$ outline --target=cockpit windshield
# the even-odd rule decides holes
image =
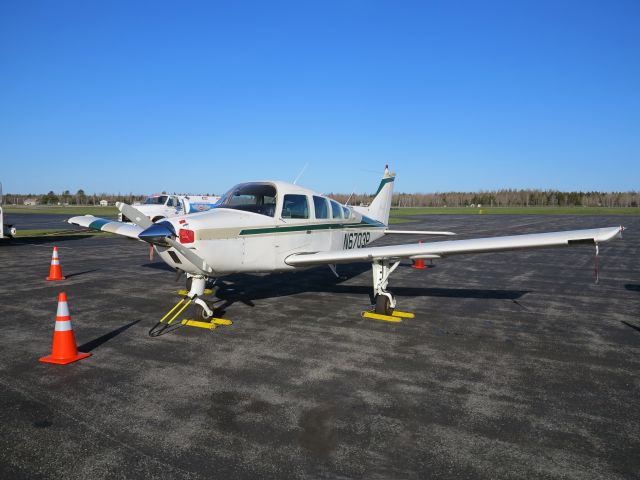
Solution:
[[[255,213],[272,217],[275,215],[276,197],[276,189],[273,185],[258,183],[247,183],[237,185],[227,192],[223,196],[218,204],[218,208],[227,208],[241,210]]]
[[[168,197],[169,196],[163,195],[159,196],[154,196],[146,198],[144,202],[145,205],[164,205]]]

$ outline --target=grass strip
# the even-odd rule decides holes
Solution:
[[[476,215],[480,214],[493,215],[505,214],[512,215],[591,215],[596,216],[619,215],[640,215],[640,208],[636,207],[486,207],[479,208],[459,207],[404,207],[402,208],[392,208],[391,213],[391,217],[399,217],[417,215],[443,215],[450,214],[463,215]]]

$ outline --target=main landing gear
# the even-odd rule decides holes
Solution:
[[[179,325],[188,326],[212,330],[216,328],[220,325],[232,325],[230,320],[214,317],[214,312],[209,306],[201,297],[214,292],[211,288],[207,288],[208,282],[212,288],[215,282],[201,275],[193,275],[187,274],[186,290],[181,290],[178,292],[182,297],[178,302],[149,332],[149,336],[157,336],[166,333],[167,328],[175,321],[190,304],[193,304],[195,308],[195,319],[185,319],[181,320]]]
[[[393,295],[386,290],[391,273],[399,266],[400,261],[391,262],[385,258],[380,260],[374,260],[372,264],[374,304],[374,310],[362,312],[363,317],[391,322],[401,322],[401,318],[414,318],[414,313],[395,311],[396,301]]]

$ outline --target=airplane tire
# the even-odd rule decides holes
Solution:
[[[207,315],[207,314],[203,307],[199,305],[196,305],[195,309],[195,313],[196,319],[200,320],[209,321],[213,316],[213,312],[211,315]]]
[[[375,300],[375,313],[383,315],[392,315],[392,310],[390,306],[390,302],[389,298],[385,295],[376,295]]]
[[[155,223],[160,222],[158,221],[163,220],[166,218],[163,216],[157,216],[152,219],[152,222]]]

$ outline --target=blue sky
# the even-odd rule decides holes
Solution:
[[[292,180],[309,163],[300,183],[324,192],[374,191],[385,162],[398,173],[396,191],[423,192],[526,187],[591,190],[640,189],[640,2],[635,0],[589,1],[399,1],[139,2],[5,1],[0,3],[0,180],[9,192],[71,191],[148,193],[161,190],[218,193],[241,181],[270,178]]]

